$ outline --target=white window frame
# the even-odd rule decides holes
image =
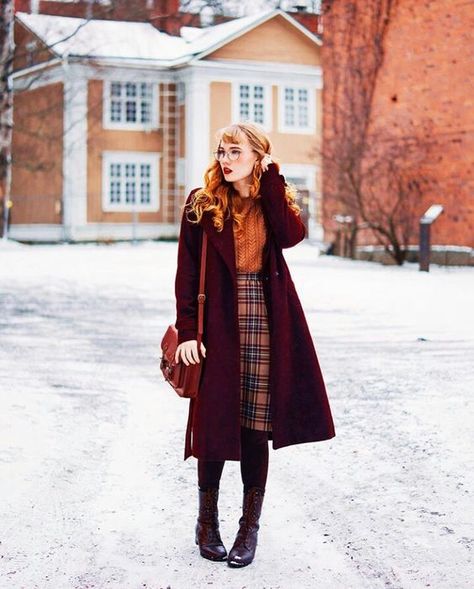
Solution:
[[[102,154],[102,210],[105,212],[157,212],[160,206],[159,183],[159,175],[161,154],[156,152],[130,151],[126,152],[122,151],[104,151]],[[110,164],[130,164],[132,163],[137,165],[144,164],[150,164],[150,203],[124,203],[126,202],[114,203],[111,202],[110,187]],[[139,179],[135,181],[138,183]]]
[[[300,134],[314,134],[316,131],[316,88],[308,85],[294,84],[283,84],[278,86],[278,111],[279,131],[283,133]],[[298,126],[290,126],[285,123],[285,89],[290,88],[297,92],[301,89],[307,90],[308,94],[308,125],[304,127]]]
[[[264,98],[263,102],[264,114],[264,123],[259,123],[269,133],[272,129],[272,85],[258,81],[241,80],[232,82],[232,118],[234,122],[244,122],[240,115],[240,85],[247,85],[253,88],[256,86],[261,86],[264,90]],[[252,119],[247,119],[251,122],[256,122]]]
[[[103,87],[103,128],[106,129],[118,130],[147,131],[158,129],[158,115],[160,106],[159,101],[158,84],[144,80],[135,80],[131,81],[123,80],[104,80]],[[114,121],[111,120],[111,98],[110,93],[112,84],[119,83],[125,85],[129,83],[140,85],[139,84],[145,83],[151,86],[151,121],[147,123],[138,122]]]
[[[313,192],[316,190],[316,176],[318,167],[313,164],[281,164],[281,169],[285,179],[291,182],[290,177],[297,177],[304,178],[306,182],[304,189],[305,188]]]
[[[316,190],[317,182],[317,176],[320,172],[319,167],[313,164],[281,164],[281,171],[286,180],[292,184],[291,177],[296,177],[305,178],[306,182],[304,188],[308,190],[310,194],[309,211],[311,218],[314,219],[316,215],[316,200],[319,200],[320,196],[319,191]],[[304,187],[298,186],[296,187],[300,189]]]

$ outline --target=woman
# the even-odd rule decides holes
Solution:
[[[295,191],[286,184],[271,156],[272,145],[265,131],[255,124],[239,123],[219,130],[215,160],[206,171],[204,188],[192,190],[186,201],[180,232],[176,283],[178,346],[175,359],[186,364],[204,361],[199,396],[190,402],[184,459],[192,455],[198,459],[199,514],[196,527],[196,541],[203,557],[212,560],[227,560],[229,566],[242,568],[253,561],[257,544],[257,535],[268,470],[268,440],[272,440],[274,450],[292,444],[330,439],[336,434],[320,368],[303,311],[281,249],[291,247],[304,239],[305,231],[295,200]],[[236,539],[228,555],[220,537],[217,505],[220,480],[225,460],[239,460],[243,484],[243,510]],[[200,353],[197,348],[197,300],[202,232],[208,235],[204,332]]]

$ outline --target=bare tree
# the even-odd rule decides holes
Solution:
[[[417,229],[416,214],[420,202],[426,191],[431,190],[433,182],[431,173],[422,169],[430,148],[429,131],[421,135],[419,131],[399,137],[392,136],[384,129],[370,133],[370,145],[366,147],[361,173],[362,179],[359,179],[352,169],[347,169],[348,186],[352,188],[352,193],[346,193],[346,198],[339,199],[340,204],[350,210],[356,210],[354,221],[350,226],[352,255],[354,254],[357,232],[362,229],[371,231],[378,243],[400,265],[405,261],[408,245],[413,238]],[[429,124],[426,129],[432,128]]]
[[[10,199],[11,171],[11,144],[13,124],[13,93],[11,76],[12,72],[14,51],[13,30],[14,13],[13,0],[1,0],[0,25],[0,195],[3,191],[3,227],[2,234],[5,239],[8,222],[8,214]]]
[[[397,6],[397,0],[371,0],[359,1],[323,0],[325,96],[324,104],[326,125],[324,145],[321,151],[325,173],[324,198],[324,214],[326,221],[336,214],[351,221],[348,225],[349,256],[354,257],[358,233],[362,229],[369,229],[378,241],[399,265],[404,262],[406,247],[413,234],[414,207],[430,183],[428,176],[420,176],[419,167],[428,148],[428,141],[418,134],[393,137],[385,131],[376,129],[373,110],[374,95],[378,78],[383,65],[386,35]]]

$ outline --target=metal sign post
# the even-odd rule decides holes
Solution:
[[[429,271],[430,257],[430,228],[432,224],[444,210],[442,205],[431,205],[429,208],[420,219],[419,251],[419,271]]]

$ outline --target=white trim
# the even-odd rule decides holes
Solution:
[[[151,74],[160,71],[165,73],[172,67],[187,65],[187,62],[180,59],[172,60],[147,59],[136,57],[137,58],[105,57],[88,57],[76,56],[75,60],[95,67],[99,72],[103,67],[108,67],[125,71],[130,70],[137,70],[144,71],[151,70]]]
[[[185,139],[186,151],[185,158],[186,162],[185,181],[186,197],[192,189],[203,185],[203,174],[210,164],[210,89],[209,80],[199,74],[202,73],[194,68],[190,68],[184,72],[184,78],[186,84],[185,97]]]
[[[174,83],[185,78],[189,78],[189,72],[196,71],[200,77],[209,81],[224,81],[231,82],[235,80],[250,79],[249,73],[258,81],[273,85],[279,85],[283,82],[290,84],[303,84],[318,89],[323,89],[323,81],[322,70],[320,66],[310,66],[291,64],[291,72],[287,64],[259,61],[217,60],[208,60],[201,62],[197,62],[190,66],[177,71],[149,69],[137,65],[134,69],[125,67],[121,64],[99,68],[94,63],[87,64],[76,62],[70,58],[70,65],[79,76],[89,80],[116,81],[119,72],[120,81],[142,81],[156,84],[163,83]],[[37,75],[37,71],[46,68],[44,63],[27,70],[22,70],[13,74],[14,84],[14,90],[28,90],[37,88],[57,82],[62,82],[64,77],[62,67],[57,67],[66,62],[59,59],[47,63],[49,67],[41,75]]]
[[[145,82],[154,84],[165,83],[172,83],[176,81],[177,75],[174,71],[151,68],[144,67],[143,62],[133,67],[124,67],[120,64],[111,64],[110,66],[98,67],[94,64],[80,66],[86,71],[89,78],[94,80],[98,79],[112,81],[117,81],[117,76],[121,82]]]
[[[160,104],[160,98],[157,89],[157,84],[149,81],[137,78],[133,80],[124,80],[117,74],[117,80],[112,80],[106,79],[103,83],[103,119],[102,123],[104,129],[115,130],[144,131],[158,130],[158,124]],[[151,108],[151,121],[148,123],[119,121],[117,122],[111,121],[111,103],[110,90],[113,83],[125,84],[129,83],[138,84],[144,83],[151,86],[151,98],[149,99]],[[137,96],[135,101],[138,106],[139,97]],[[122,97],[120,100],[123,101]]]
[[[185,84],[180,78],[179,76],[175,81],[176,85],[176,106],[181,106],[185,105],[186,95],[185,97],[186,92],[186,88]]]
[[[318,65],[291,64],[271,61],[253,60],[241,60],[222,58],[213,58],[215,59],[197,62],[191,65],[195,68],[214,70],[212,74],[214,76],[216,71],[224,74],[230,71],[237,70],[242,74],[249,71],[256,72],[263,74],[279,76],[273,80],[281,81],[281,74],[285,74],[291,77],[303,75],[322,78],[322,68]],[[291,71],[288,70],[289,66],[291,66]]]
[[[308,134],[312,135],[316,133],[316,93],[314,88],[308,85],[302,84],[283,83],[278,86],[278,129],[280,133],[295,134]],[[304,127],[285,125],[285,89],[290,88],[296,92],[301,89],[308,91],[308,101],[307,105],[308,111],[308,126]]]
[[[63,62],[62,58],[53,58],[51,60],[23,68],[12,73],[12,78],[14,82],[14,86],[21,84],[21,80],[26,76],[29,77],[34,76],[32,81],[37,80],[39,82],[43,82],[43,76],[47,75],[48,70],[53,70],[60,73],[62,71],[58,68]],[[23,84],[27,87],[24,89],[28,89],[32,86],[28,81]],[[41,77],[37,76],[38,72],[42,71],[45,70]],[[62,74],[60,78],[62,80]]]
[[[64,81],[64,72],[62,66],[67,65],[72,68],[77,76],[89,80],[104,80],[116,81],[118,76],[121,82],[132,82],[141,81],[155,84],[164,83],[174,83],[180,77],[177,72],[158,69],[154,66],[147,68],[142,62],[132,67],[128,67],[121,63],[117,63],[99,67],[94,63],[79,62],[73,58],[58,58],[16,72],[12,75],[14,82],[14,91],[30,90],[38,88],[54,83]],[[42,71],[41,75],[37,74]]]
[[[87,222],[87,171],[88,103],[88,81],[77,73],[74,67],[65,62],[63,69],[64,74],[63,145],[63,222],[66,239],[75,225],[81,225]]]
[[[9,238],[20,241],[54,242],[62,241],[65,238],[62,224],[11,224],[9,228]]]
[[[131,151],[102,151],[102,210],[105,212],[155,212],[159,210],[160,203],[159,196],[159,175],[161,154],[157,152]],[[151,166],[150,175],[150,182],[151,186],[150,191],[151,203],[111,203],[109,190],[110,188],[109,164],[134,164],[138,166],[142,164],[148,164]],[[139,182],[139,176],[136,181]]]
[[[272,132],[272,86],[268,84],[263,83],[256,78],[245,77],[245,78],[237,80],[232,82],[231,103],[232,122],[237,122],[247,120],[255,122],[253,118],[246,119],[242,119],[240,115],[240,85],[246,85],[250,86],[250,94],[252,94],[255,86],[261,86],[264,90],[264,99],[263,103],[264,109],[264,121],[262,125],[267,132]],[[254,100],[251,97],[249,100],[251,107]]]
[[[215,61],[198,62],[192,65],[192,69],[198,71],[200,76],[204,77],[210,81],[232,81],[249,80],[276,86],[285,83],[298,85],[302,84],[317,89],[322,89],[323,85],[322,70],[320,66],[300,66],[291,64],[281,64],[269,62],[242,62],[227,60],[225,62]]]
[[[135,224],[127,222],[128,223],[89,223],[81,227],[77,227],[74,236],[74,241],[117,240],[149,239],[168,238],[174,238],[178,236],[179,230],[179,225],[170,223],[148,223],[138,222]]]
[[[182,157],[177,157],[176,162],[176,185],[179,186],[184,186],[185,184],[186,172],[185,174],[186,164],[186,159]]]
[[[135,224],[131,223],[90,223],[80,226],[74,227],[68,240],[73,241],[127,240],[142,239],[176,238],[179,233],[179,225],[167,223],[146,223],[140,222]],[[58,242],[63,241],[65,237],[61,225],[43,224],[14,224],[10,226],[9,235],[11,239],[20,241],[43,242]]]

